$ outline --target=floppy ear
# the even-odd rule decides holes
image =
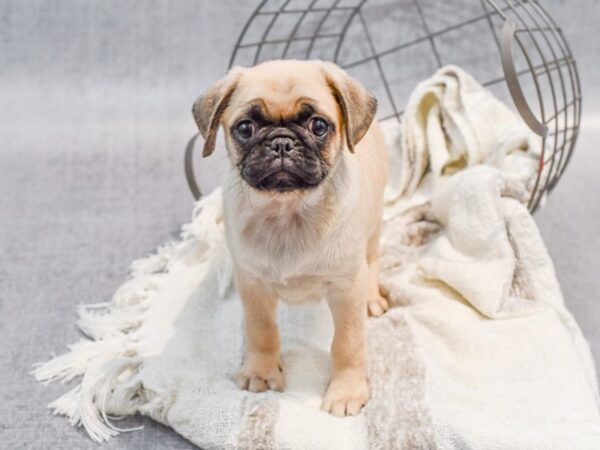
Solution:
[[[356,80],[351,77],[344,71],[336,65],[332,63],[323,63],[325,77],[334,97],[340,108],[342,115],[343,126],[348,149],[353,153],[354,147],[363,137],[367,131],[373,120],[377,109],[377,101],[373,95],[368,91]]]
[[[235,67],[221,80],[216,83],[195,101],[192,108],[192,114],[204,139],[203,157],[206,157],[213,153],[221,117],[228,105],[231,98],[237,86],[243,68]]]

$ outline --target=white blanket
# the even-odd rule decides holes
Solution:
[[[181,240],[167,245],[148,258],[133,263],[132,278],[119,289],[110,303],[81,307],[79,325],[90,338],[71,346],[69,352],[35,368],[35,377],[44,382],[82,377],[78,385],[51,405],[57,413],[66,415],[74,425],[83,425],[94,440],[103,441],[119,432],[109,417],[142,413],[168,425],[201,448],[298,449],[345,449],[454,448],[497,449],[600,448],[600,413],[595,371],[586,341],[565,307],[553,267],[534,222],[522,203],[538,166],[536,140],[512,113],[460,69],[448,66],[418,87],[410,98],[401,133],[395,128],[387,129],[394,177],[388,192],[382,241],[382,285],[389,291],[393,308],[381,318],[369,320],[369,374],[372,398],[359,416],[339,419],[318,410],[328,379],[332,322],[325,305],[281,306],[279,321],[282,335],[282,362],[287,384],[285,392],[255,394],[239,390],[230,379],[242,360],[241,305],[231,285],[231,264],[224,240],[220,189],[197,203],[192,222],[184,227]]]

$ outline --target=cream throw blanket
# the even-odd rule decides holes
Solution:
[[[184,227],[181,239],[160,248],[156,254],[132,264],[132,276],[107,304],[81,306],[79,326],[89,338],[73,345],[69,352],[35,368],[35,377],[44,383],[81,377],[73,389],[50,405],[56,413],[67,416],[73,425],[83,425],[93,439],[101,442],[120,432],[110,417],[141,413],[165,424],[202,448],[295,449],[393,449],[408,448],[535,449],[600,449],[600,417],[596,377],[588,346],[565,306],[550,259],[531,216],[522,203],[537,166],[536,140],[512,113],[460,69],[448,66],[417,87],[410,99],[401,132],[392,127],[387,130],[396,183],[390,183],[382,244],[382,284],[389,290],[393,308],[381,318],[370,320],[368,341],[371,399],[359,416],[340,419],[318,410],[328,379],[332,319],[324,304],[281,308],[282,361],[287,383],[285,392],[255,394],[239,390],[231,380],[242,359],[241,305],[231,284],[231,264],[224,240],[220,189],[197,203],[192,222]]]

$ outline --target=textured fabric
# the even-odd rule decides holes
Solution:
[[[483,164],[499,168],[508,184],[526,188],[521,193],[524,202],[535,180],[531,178],[539,163],[541,139],[530,131],[523,122],[489,91],[482,88],[472,76],[454,66],[445,66],[438,70],[435,75],[423,81],[416,86],[407,103],[401,126],[402,168],[401,182],[397,189],[402,196],[414,196],[417,189],[424,190],[426,184],[430,192],[435,190],[451,175],[465,168]]]
[[[360,416],[340,419],[318,410],[328,379],[328,350],[332,335],[332,320],[324,304],[280,308],[278,323],[282,337],[282,366],[288,382],[284,392],[255,394],[237,389],[231,378],[242,360],[241,305],[231,285],[232,269],[223,231],[221,190],[217,190],[197,204],[192,222],[183,228],[181,240],[162,246],[156,254],[132,264],[132,278],[118,289],[111,303],[81,307],[79,326],[89,338],[71,346],[70,351],[36,368],[35,376],[45,383],[82,377],[80,383],[50,405],[56,413],[67,416],[73,425],[82,425],[94,441],[105,441],[122,431],[108,417],[141,413],[169,426],[202,448],[460,448],[494,449],[502,442],[521,449],[571,445],[591,449],[600,445],[600,419],[595,371],[587,343],[564,305],[551,261],[529,213],[518,199],[529,184],[529,179],[519,176],[520,187],[515,188],[514,168],[534,174],[530,158],[520,158],[516,164],[504,165],[496,146],[490,145],[481,156],[492,153],[501,170],[482,165],[443,175],[444,183],[418,182],[411,195],[389,196],[384,215],[381,282],[395,308],[369,323],[369,375],[373,397]],[[405,164],[419,165],[418,158],[407,159],[406,125],[400,134],[394,126],[386,130],[392,159],[404,158],[396,174],[402,186],[415,170],[405,170]],[[432,77],[433,81],[450,77],[470,83],[470,90],[458,90],[458,104],[481,105],[481,101],[469,103],[468,96],[484,97],[486,92],[458,68],[445,68]],[[453,114],[469,123],[470,107],[440,104],[439,116]],[[501,152],[511,159],[515,150],[501,141]],[[525,142],[529,131],[514,132],[514,142]],[[431,158],[431,146],[424,142],[421,158]],[[418,86],[408,104],[422,97],[422,89]],[[442,140],[452,148],[454,134]],[[422,115],[418,108],[408,114]],[[565,422],[564,410],[571,411]]]
[[[46,404],[64,391],[64,386],[54,384],[41,391],[30,375],[31,365],[79,338],[74,313],[77,304],[106,301],[122,281],[132,260],[149,252],[178,231],[180,224],[188,219],[192,202],[182,175],[182,148],[195,129],[189,110],[194,97],[224,72],[240,28],[258,2],[210,1],[94,1],[3,0],[0,4],[0,203],[0,375],[0,403],[7,412],[0,417],[2,447],[40,449],[98,449],[85,433],[72,429],[66,420],[48,414]],[[600,271],[600,236],[599,179],[595,168],[600,167],[600,123],[594,122],[592,114],[600,112],[600,68],[594,36],[600,14],[600,2],[581,0],[580,8],[562,0],[548,0],[543,3],[562,28],[575,55],[582,78],[584,102],[583,126],[573,159],[545,207],[534,216],[552,256],[567,302],[598,355],[600,340],[597,275]],[[127,420],[126,427],[144,423],[144,432],[123,434],[101,447],[105,449],[186,449],[194,447],[170,429],[144,417]],[[202,181],[218,178],[218,170],[205,170],[211,161],[198,161]],[[476,68],[481,59],[471,54],[468,61]],[[440,20],[451,20],[451,14],[440,14]],[[461,2],[461,8],[478,2]]]
[[[425,400],[432,418],[436,447],[491,449],[506,447],[517,449],[578,448],[596,449],[600,444],[600,421],[596,377],[588,345],[571,315],[566,311],[550,259],[527,209],[515,199],[502,196],[506,185],[496,171],[481,167],[468,169],[452,177],[447,187],[433,197],[429,220],[437,220],[443,228],[436,232],[421,227],[422,239],[429,240],[418,257],[388,279],[384,271],[383,282],[393,298],[407,306],[391,310],[388,315],[406,314],[422,359],[427,380]]]

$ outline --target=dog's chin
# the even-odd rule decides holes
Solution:
[[[296,191],[304,191],[316,187],[320,182],[309,182],[298,175],[285,170],[279,170],[265,177],[259,181],[245,180],[255,189],[261,191],[265,191],[281,193]]]

